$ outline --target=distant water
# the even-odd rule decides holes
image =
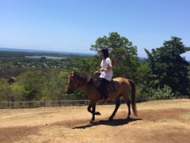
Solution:
[[[36,53],[53,53],[67,55],[72,55],[87,56],[94,56],[97,54],[89,53],[84,53],[70,52],[56,51],[37,50],[25,49],[21,49],[7,48],[0,48],[0,51],[10,51],[15,52],[13,51],[17,52],[21,52]]]
[[[1,48],[0,46],[0,52],[3,51],[21,52],[34,53],[52,53],[66,55],[71,55],[86,56],[94,56],[97,54],[93,53],[95,54],[91,53],[84,53],[70,52],[56,51],[40,50],[23,49],[5,48]],[[61,57],[45,56],[28,56],[25,58],[40,59],[42,57],[46,57],[48,59],[64,59]],[[145,57],[139,57],[140,60],[144,60],[148,58]]]
[[[59,60],[64,59],[66,59],[66,57],[61,57],[47,56],[25,56],[26,58],[33,59],[42,59],[40,58],[45,57],[47,59],[55,59],[53,60],[57,59],[61,59]]]

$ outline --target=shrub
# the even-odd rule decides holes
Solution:
[[[170,99],[174,98],[174,94],[172,93],[172,89],[168,86],[165,85],[164,88],[160,89],[162,88],[157,88],[159,89],[155,90],[153,98],[157,100],[166,99]]]

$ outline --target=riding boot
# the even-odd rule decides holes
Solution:
[[[105,94],[101,94],[104,96],[101,96],[105,99],[102,101],[102,103],[104,106],[110,99],[107,94],[103,93]]]

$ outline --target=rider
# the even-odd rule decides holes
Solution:
[[[102,97],[104,97],[104,102],[103,100],[102,104],[106,104],[106,102],[110,100],[110,99],[107,94],[105,90],[109,82],[110,81],[111,81],[113,76],[112,63],[109,57],[108,49],[106,48],[107,49],[102,49],[101,52],[101,56],[102,60],[100,65],[101,67],[101,68],[93,73],[97,74],[100,73],[99,79],[98,83],[96,87],[99,92],[101,93]]]

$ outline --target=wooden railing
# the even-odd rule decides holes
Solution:
[[[25,108],[29,108],[46,107],[51,107],[68,106],[80,106],[87,105],[91,102],[88,100],[56,100],[52,101],[22,101],[6,102],[1,102],[0,100],[0,109],[8,109]],[[115,102],[111,100],[106,104],[114,104]],[[97,105],[101,104],[101,101],[99,101],[98,103],[97,101]],[[125,103],[125,101],[123,100],[121,100],[121,103]]]
[[[0,101],[0,109],[8,109],[25,108],[29,108],[46,107],[51,107],[68,106],[80,106],[87,105],[91,102],[88,100],[55,100],[53,101],[20,101],[8,102]],[[139,99],[138,97],[137,102],[142,102],[154,100],[155,99],[147,98],[143,98]],[[115,102],[116,101],[112,100],[107,103],[108,104],[115,104]],[[186,96],[182,96],[180,97],[179,98],[179,99],[186,98],[186,99],[190,97]],[[126,104],[126,102],[122,99],[121,98],[121,103],[124,104]],[[97,102],[98,105],[102,104],[101,103],[101,101]]]
[[[53,101],[22,101],[6,102],[1,102],[0,100],[0,109],[17,108],[29,108],[46,107],[51,107],[68,106],[78,106],[87,105],[89,102],[89,100],[55,100]]]

